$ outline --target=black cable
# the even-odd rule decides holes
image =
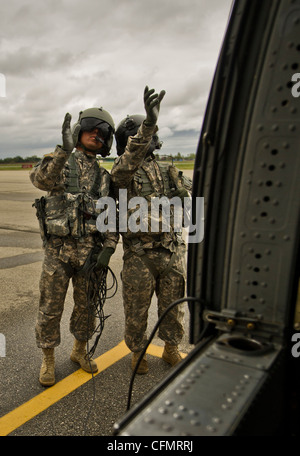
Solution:
[[[103,308],[105,301],[115,295],[117,291],[117,280],[112,270],[108,267],[97,270],[95,268],[95,264],[93,262],[85,272],[87,279],[88,287],[87,291],[88,303],[88,320],[87,331],[89,326],[89,320],[91,317],[100,319],[97,327],[96,325],[90,340],[96,333],[97,335],[92,347],[87,349],[87,354],[89,361],[94,353],[102,333],[105,321],[110,315],[106,316],[104,315]],[[147,342],[140,355],[133,372],[130,383],[128,395],[127,410],[129,410],[130,406],[133,384],[138,367],[159,326],[168,313],[177,305],[186,301],[201,301],[200,298],[190,297],[183,297],[168,306],[158,320],[153,329]],[[92,405],[95,401],[95,390],[94,375],[91,368],[93,384],[93,396]],[[107,277],[109,271],[112,277],[112,284],[108,289],[107,284]],[[86,433],[86,429],[92,407],[90,407],[86,421],[84,434]],[[113,290],[113,294],[107,298],[107,291]],[[202,338],[206,329],[206,327],[201,336]]]
[[[171,310],[177,305],[183,302],[188,301],[203,301],[199,298],[191,297],[185,297],[175,301],[168,306],[158,320],[153,329],[148,340],[140,354],[132,375],[129,387],[127,407],[127,411],[129,410],[130,406],[132,392],[134,379],[140,363],[157,330],[162,321],[168,313]],[[201,334],[199,339],[203,337],[205,332],[206,332],[207,328],[205,328]]]
[[[99,271],[97,271],[92,267],[90,274],[88,285],[88,290],[87,294],[88,300],[88,319],[96,322],[98,318],[98,325],[95,324],[95,327],[93,333],[90,337],[90,340],[96,333],[96,338],[93,345],[87,352],[90,359],[94,353],[98,343],[103,330],[105,321],[109,316],[105,316],[103,309],[105,301],[106,301],[107,293],[106,281],[108,268],[103,268]]]
[[[91,263],[89,267],[85,269],[84,273],[86,278],[87,288],[86,292],[87,298],[88,317],[87,330],[87,341],[91,340],[96,335],[94,343],[87,353],[90,358],[93,355],[95,351],[103,330],[105,321],[110,315],[104,316],[104,305],[106,300],[111,298],[116,294],[118,287],[117,280],[112,270],[108,266],[98,269],[95,268],[95,263]],[[73,334],[76,338],[76,326],[85,311],[83,311],[78,317]],[[112,282],[111,286],[108,287],[107,282],[109,276],[111,276]],[[91,333],[90,329],[91,322],[94,327]],[[112,293],[108,296],[109,290]]]
[[[104,328],[105,321],[110,315],[105,316],[103,308],[106,300],[111,298],[116,294],[118,287],[118,283],[115,275],[109,266],[97,269],[95,268],[96,264],[95,262],[91,263],[85,268],[84,272],[87,282],[87,306],[88,310],[87,331],[87,346],[86,355],[89,362],[93,385],[93,394],[92,403],[89,409],[85,422],[84,431],[85,436],[89,419],[93,404],[95,403],[96,396],[95,379],[91,364],[91,359],[95,351]],[[98,319],[99,323],[95,325],[92,335],[89,330],[90,324],[94,325],[94,321]],[[110,274],[112,281],[111,286],[107,287],[107,279]],[[89,349],[89,341],[96,335],[93,345]],[[112,293],[108,296],[109,290]],[[76,333],[74,329],[74,337]]]

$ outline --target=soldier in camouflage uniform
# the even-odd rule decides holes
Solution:
[[[70,331],[75,336],[71,359],[88,372],[97,372],[97,364],[87,356],[86,345],[94,331],[94,319],[88,314],[87,279],[82,268],[89,263],[92,255],[97,259],[97,268],[106,267],[116,247],[119,236],[113,233],[100,234],[96,227],[96,217],[95,202],[101,197],[111,194],[110,174],[98,164],[95,154],[108,155],[113,141],[114,123],[109,113],[102,108],[91,108],[80,113],[79,118],[72,131],[70,127],[71,116],[66,114],[62,129],[63,145],[56,147],[55,151],[42,159],[31,172],[30,179],[36,187],[47,192],[47,196],[35,201],[45,253],[40,282],[40,296],[39,309],[36,327],[36,335],[37,345],[43,350],[43,360],[39,380],[42,385],[49,386],[55,384],[54,349],[60,342],[60,323],[69,282],[72,277],[74,306],[70,321]],[[77,149],[72,152],[75,144]]]
[[[150,230],[151,220],[147,220],[149,229],[145,232],[133,232],[129,229],[122,234],[124,254],[124,261],[122,273],[123,299],[125,318],[125,342],[133,353],[130,367],[134,370],[141,351],[145,345],[148,311],[152,297],[155,291],[158,299],[158,316],[160,316],[171,303],[185,295],[185,244],[180,233],[175,232],[171,224],[169,232],[159,230],[155,232]],[[158,129],[156,125],[160,104],[165,92],[163,91],[158,95],[146,87],[144,94],[146,117],[137,115],[129,116],[120,123],[116,131],[117,152],[119,156],[115,161],[111,174],[116,196],[121,189],[126,189],[128,199],[139,196],[144,197],[149,205],[148,218],[152,218],[150,205],[152,198],[164,196],[170,198],[177,195],[182,199],[189,196],[188,190],[191,190],[191,181],[180,174],[177,168],[170,165],[164,167],[156,161],[153,154],[154,150],[161,147],[156,133]],[[184,314],[182,305],[177,305],[168,314],[159,327],[159,336],[165,343],[162,358],[171,365],[175,365],[182,360],[177,347],[182,339],[184,332],[183,322]],[[137,373],[143,374],[148,372],[146,354],[140,363]],[[132,208],[127,214],[128,220],[132,212]]]

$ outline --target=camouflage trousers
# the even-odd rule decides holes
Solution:
[[[148,312],[154,292],[157,295],[158,317],[160,317],[167,307],[176,300],[184,296],[185,290],[185,256],[182,247],[180,245],[171,269],[164,276],[163,274],[167,267],[170,261],[172,253],[166,249],[162,249],[145,250],[148,259],[154,264],[156,269],[159,274],[156,279],[145,262],[141,257],[134,254],[127,259],[125,254],[124,263],[122,273],[122,285],[123,301],[125,317],[125,342],[131,351],[136,352],[142,350],[147,340],[146,332],[147,328]],[[184,332],[184,315],[183,304],[179,304],[172,309],[163,320],[159,326],[158,335],[162,340],[176,346],[181,342]]]
[[[80,273],[80,268],[83,266],[93,247],[93,242],[90,238],[85,242],[80,242],[70,237],[66,238],[51,238],[47,243],[45,249],[45,254],[40,281],[40,293],[39,310],[35,329],[37,345],[40,348],[53,348],[59,345],[60,341],[60,323],[64,308],[65,299],[70,280],[72,280],[74,305],[70,320],[70,332],[79,340],[87,340],[92,336],[95,324],[94,319],[88,310],[87,293],[88,282],[85,276]],[[65,268],[68,262],[71,268]],[[74,270],[71,278],[70,270]]]

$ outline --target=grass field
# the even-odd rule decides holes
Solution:
[[[183,170],[190,169],[194,169],[194,161],[174,161],[173,163],[178,169]],[[29,168],[22,168],[22,164],[0,164],[0,171],[7,170],[24,170],[29,171]],[[104,162],[100,164],[107,170],[111,170],[113,163],[112,161],[111,161]]]
[[[24,170],[24,169],[23,169],[21,164],[0,164],[0,171],[2,170],[6,171],[9,170]],[[29,169],[27,168],[25,168],[25,170],[27,170]]]
[[[193,170],[194,168],[194,161],[190,161],[178,162],[174,161],[173,163],[178,169],[182,170],[189,169]],[[113,165],[113,162],[104,162],[100,164],[106,169],[110,171]],[[163,162],[166,163],[168,162]]]

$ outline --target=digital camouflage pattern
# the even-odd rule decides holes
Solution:
[[[170,261],[172,253],[165,249],[153,249],[146,250],[146,254],[149,260],[154,263],[159,274],[156,280],[153,275],[141,257],[134,255],[125,260],[122,272],[122,288],[125,317],[125,342],[132,352],[137,352],[142,350],[146,342],[146,335],[148,312],[154,292],[157,294],[158,318],[172,302],[184,296],[185,288],[185,245],[178,247],[174,263],[166,275],[163,275]],[[184,332],[184,316],[183,305],[180,304],[174,307],[163,320],[159,327],[158,336],[164,341],[176,346],[181,342]]]
[[[58,238],[50,238],[45,247],[45,253],[40,282],[40,298],[38,316],[36,326],[36,339],[38,348],[54,348],[60,344],[60,323],[64,307],[65,299],[70,279],[69,273],[64,266],[67,262],[75,270],[81,268],[85,262],[94,246],[94,244],[91,239],[80,242],[70,237],[66,239]],[[85,276],[77,273],[75,273],[72,278],[74,306],[70,320],[70,331],[77,339],[86,341],[92,336],[94,327],[94,319],[88,311],[87,294],[87,282]]]
[[[89,315],[86,296],[87,284],[84,276],[80,274],[80,270],[91,253],[98,253],[103,246],[115,249],[118,239],[118,233],[109,233],[101,234],[96,230],[89,231],[83,236],[76,223],[77,219],[75,213],[71,232],[69,230],[69,223],[63,223],[67,212],[61,204],[65,200],[70,201],[79,197],[97,200],[101,196],[106,196],[111,194],[109,173],[104,169],[99,167],[95,157],[88,156],[83,152],[76,150],[75,155],[78,172],[78,184],[82,192],[78,195],[73,195],[67,192],[67,184],[70,171],[68,161],[70,155],[57,145],[54,153],[45,156],[33,169],[30,174],[31,181],[38,188],[47,192],[46,203],[48,230],[52,220],[53,231],[49,233],[45,245],[45,254],[40,282],[40,300],[36,331],[37,345],[41,348],[53,348],[60,343],[60,321],[63,310],[65,298],[71,276],[74,290],[74,307],[70,322],[71,333],[75,335],[78,340],[88,340],[91,336],[94,323]],[[69,206],[74,210],[74,205]]]
[[[129,231],[121,233],[123,238],[124,260],[122,275],[124,312],[125,312],[125,342],[133,352],[141,351],[145,343],[148,311],[152,296],[155,291],[158,299],[158,312],[159,316],[174,301],[184,296],[185,290],[185,245],[180,233],[175,233],[172,225],[169,232],[155,232],[151,231],[134,233]],[[179,179],[179,171],[174,167],[169,167],[168,172],[170,182],[166,185],[163,174],[153,156],[146,157],[147,150],[153,134],[157,131],[157,127],[146,126],[143,122],[135,136],[130,136],[124,153],[116,159],[111,172],[111,177],[117,196],[119,189],[127,189],[128,202],[133,197],[142,196],[146,184],[136,177],[141,173],[146,173],[148,181],[147,186],[152,188],[152,193],[146,196],[149,208],[148,214],[151,214],[151,198],[159,196],[172,197],[172,192],[185,182],[190,191],[192,183],[188,180],[184,181]],[[164,341],[177,346],[183,338],[183,305],[181,304],[169,313],[160,327],[159,336]],[[152,264],[158,275],[153,272]],[[129,209],[127,216],[132,215]],[[170,268],[170,260],[174,261]]]
[[[43,158],[33,169],[30,174],[30,178],[32,182],[37,188],[49,192],[49,196],[60,194],[66,191],[66,181],[70,171],[68,160],[71,154],[62,149],[60,146],[57,146],[54,152],[46,155]],[[107,196],[109,192],[109,185],[110,177],[108,172],[103,168],[98,166],[95,156],[89,156],[80,150],[76,150],[75,155],[77,164],[80,170],[79,175],[79,186],[82,190],[91,193],[95,174],[100,170],[101,179],[99,181],[99,187],[93,196]]]
[[[170,165],[168,167],[168,173],[170,182],[166,183],[163,175],[158,164],[154,159],[153,155],[148,158],[145,158],[148,145],[157,127],[147,127],[143,122],[136,135],[128,138],[127,146],[124,153],[115,160],[111,173],[111,177],[117,198],[119,189],[126,189],[128,202],[132,198],[138,196],[144,196],[148,203],[148,218],[147,222],[149,229],[145,232],[140,231],[134,234],[130,230],[122,234],[125,252],[130,247],[132,238],[138,238],[144,246],[146,248],[164,247],[169,250],[175,252],[178,243],[183,243],[180,234],[175,233],[172,224],[170,224],[170,232],[160,230],[156,231],[151,231],[151,219],[154,215],[151,212],[151,198],[165,196],[168,198],[172,198],[172,191],[184,184],[188,190],[191,190],[191,181],[187,179],[184,180],[179,177],[178,169]],[[138,177],[141,172],[146,174],[149,183],[148,187],[152,189],[152,193],[149,193],[145,196],[142,190],[143,185]],[[131,216],[135,209],[128,208],[127,219]],[[156,224],[161,227],[161,219],[159,219]]]

